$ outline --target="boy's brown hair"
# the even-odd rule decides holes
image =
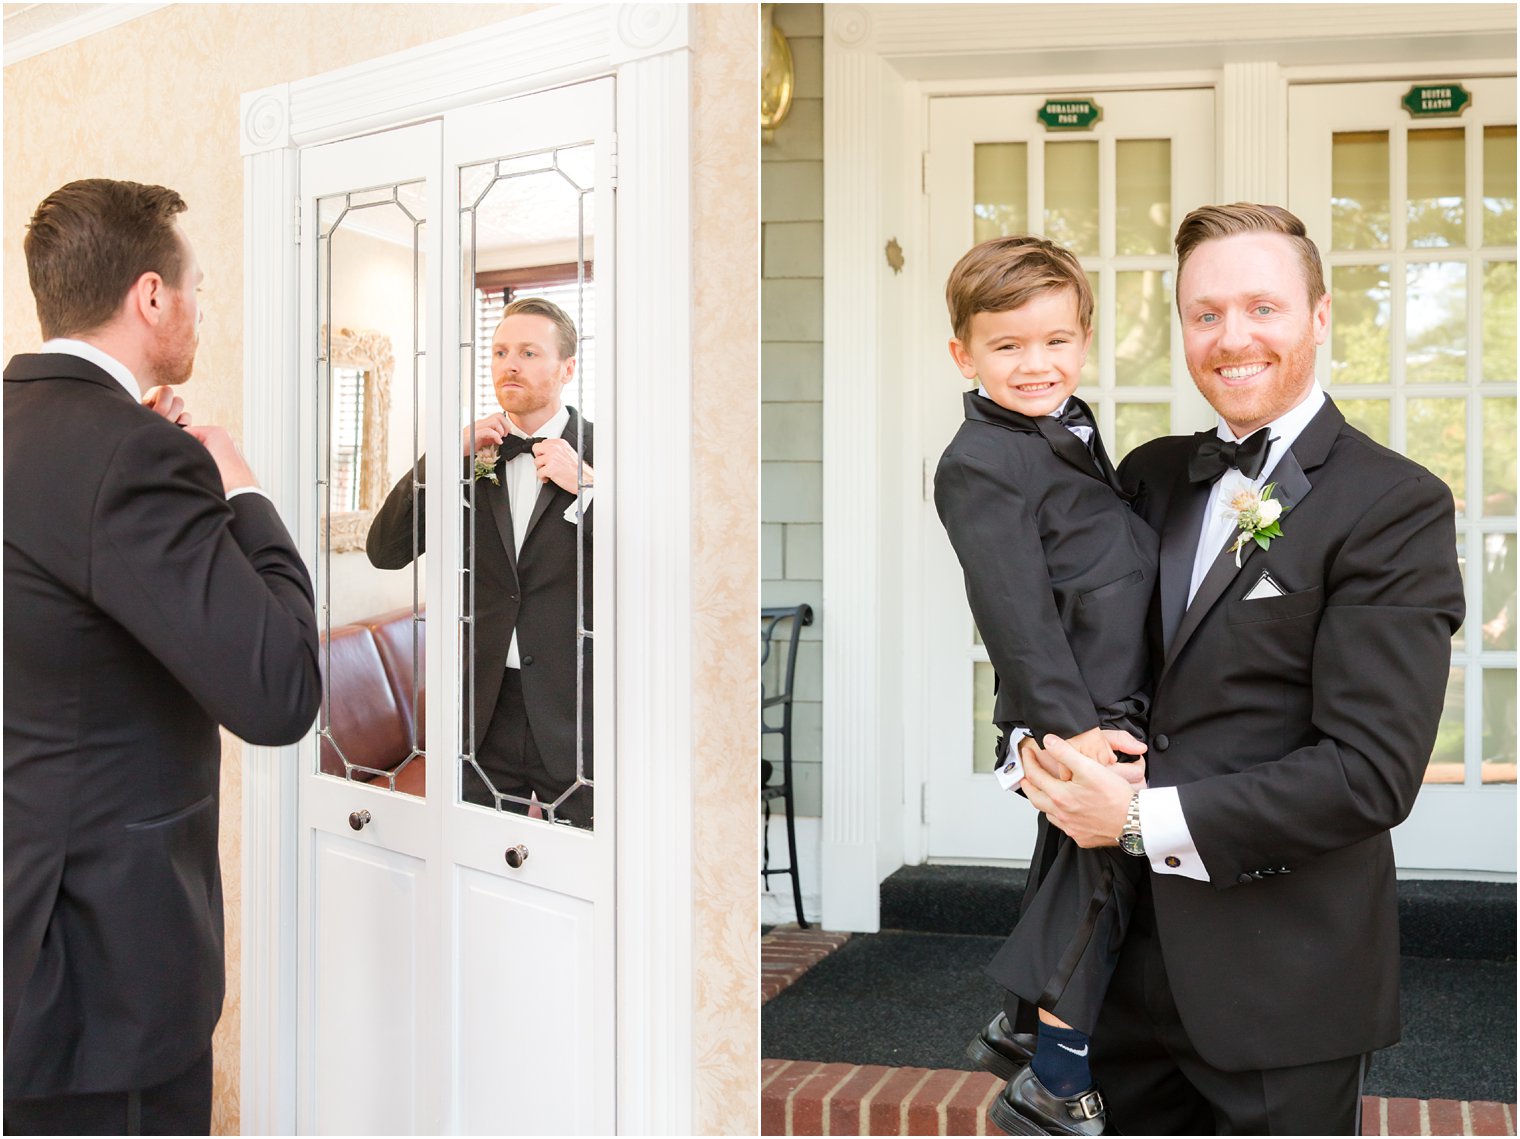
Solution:
[[[574,323],[560,306],[549,300],[537,297],[524,297],[510,301],[502,311],[501,319],[516,315],[532,315],[546,317],[555,325],[558,352],[562,361],[576,355],[578,336]]]
[[[161,186],[98,178],[74,181],[53,192],[36,207],[22,244],[43,338],[47,339],[96,331],[114,318],[129,290],[144,273],[157,272],[171,287],[179,288],[185,269],[185,251],[176,227],[176,217],[187,208],[179,193]]]
[[[1069,251],[1048,240],[1030,235],[1012,235],[990,239],[973,246],[957,263],[946,282],[946,299],[955,338],[964,344],[968,342],[972,318],[978,312],[1001,312],[1013,310],[1044,294],[1068,288],[1074,290],[1082,332],[1091,330],[1094,305],[1091,287],[1077,258]]]
[[[1289,211],[1279,206],[1240,202],[1228,205],[1209,205],[1193,210],[1183,219],[1175,238],[1178,261],[1178,284],[1183,268],[1194,249],[1205,242],[1247,233],[1279,234],[1288,238],[1298,248],[1310,305],[1316,305],[1326,292],[1322,262],[1317,246],[1308,236],[1304,223]]]

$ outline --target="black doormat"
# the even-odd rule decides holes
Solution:
[[[856,936],[764,1006],[762,1017],[762,1053],[766,1058],[973,1070],[962,1051],[968,1039],[1002,1006],[1002,990],[981,971],[1000,943],[1001,937],[888,932]],[[1404,957],[1402,973],[1403,1040],[1374,1055],[1366,1092],[1378,1096],[1514,1102],[1516,1098],[1516,967],[1514,961]]]

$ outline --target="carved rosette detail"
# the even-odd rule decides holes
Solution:
[[[856,47],[865,42],[871,31],[871,20],[869,15],[863,8],[855,6],[847,6],[841,8],[834,13],[831,30],[835,40],[843,46]]]
[[[645,51],[658,47],[675,29],[679,16],[677,6],[673,4],[659,4],[644,3],[623,5],[618,8],[617,19],[617,37],[629,49]]]
[[[245,152],[276,148],[288,145],[289,123],[289,107],[284,92],[267,92],[252,100],[247,106],[243,123],[243,131],[245,142]]]

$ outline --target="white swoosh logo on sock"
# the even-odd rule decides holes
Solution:
[[[1089,1045],[1084,1045],[1080,1051],[1064,1044],[1057,1042],[1057,1045],[1072,1054],[1079,1057],[1084,1057],[1088,1055],[1089,1049]]]

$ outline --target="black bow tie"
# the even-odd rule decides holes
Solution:
[[[515,435],[507,435],[499,446],[499,460],[508,461],[525,452],[531,452],[532,447],[536,444],[545,441],[542,437],[526,437]]]
[[[1085,406],[1074,397],[1068,399],[1065,409],[1060,415],[1055,417],[1062,426],[1068,429],[1075,427],[1084,427],[1095,430],[1097,425]]]
[[[1189,477],[1192,482],[1211,482],[1221,477],[1227,470],[1235,469],[1251,480],[1259,477],[1265,465],[1270,443],[1268,428],[1262,428],[1238,443],[1222,441],[1215,433],[1202,437],[1189,464]]]

